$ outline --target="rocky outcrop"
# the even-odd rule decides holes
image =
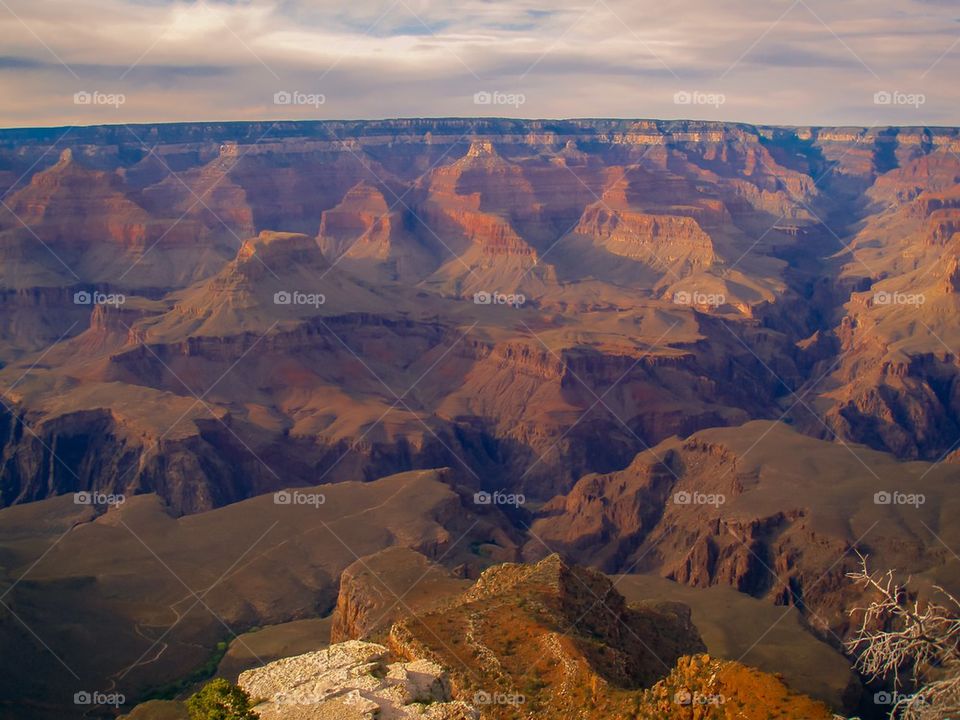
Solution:
[[[406,718],[422,718],[426,720],[479,720],[479,711],[464,702],[452,700],[446,672],[437,664],[424,660],[401,663],[388,663],[386,647],[356,640],[332,645],[328,649],[275,661],[259,668],[241,673],[237,684],[258,702],[253,709],[264,720],[323,720],[327,718],[342,720],[402,720]]]
[[[255,710],[264,720],[397,719],[412,717],[458,720],[476,719],[509,720],[518,717],[580,717],[586,707],[592,720],[624,718],[687,720],[691,717],[759,720],[778,715],[816,720],[828,720],[834,716],[824,704],[789,689],[781,678],[734,662],[699,654],[704,648],[687,606],[676,602],[648,601],[627,605],[610,579],[552,556],[534,565],[497,565],[486,570],[472,587],[437,608],[397,621],[389,632],[389,646],[356,641],[341,642],[324,650],[286,658],[241,673],[238,683],[256,702]],[[148,703],[135,711],[132,717],[148,717]]]
[[[91,310],[89,306],[78,305],[73,302],[74,293],[81,291],[80,287],[35,286],[31,287],[18,287],[18,283],[13,283],[5,289],[0,290],[0,337],[4,338],[0,350],[0,363],[5,364],[26,354],[39,352],[59,340],[71,338],[86,330],[90,321]],[[6,267],[16,267],[16,263],[12,263]]]
[[[638,720],[651,720],[724,719],[765,720],[777,713],[783,716],[808,720],[834,720],[837,716],[824,704],[790,690],[779,677],[758,671],[738,663],[716,659],[704,654],[681,658],[669,675],[644,694]]]
[[[534,565],[498,565],[484,572],[470,590],[442,608],[403,620],[391,629],[390,646],[403,657],[428,658],[449,666],[456,695],[467,698],[473,692],[495,694],[523,691],[523,687],[511,687],[512,680],[528,672],[538,678],[536,696],[526,700],[555,710],[579,693],[605,692],[600,688],[650,686],[680,655],[703,646],[684,606],[629,607],[607,578],[594,571],[568,565],[555,554]],[[457,666],[452,661],[461,656],[442,637],[464,637],[466,656]]]
[[[38,424],[15,409],[0,408],[0,455],[4,480],[0,497],[4,505],[28,502],[78,491],[130,495],[139,492],[155,492],[161,495],[176,513],[193,513],[224,505],[276,487],[271,475],[232,432],[230,417],[222,418],[226,424],[210,418],[197,418],[194,432],[185,436],[164,437],[159,441],[144,437],[117,415],[105,408],[82,410],[58,416]]]
[[[361,559],[344,570],[340,580],[340,587],[331,629],[331,642],[340,642],[351,639],[368,639],[384,636],[396,620],[429,610],[459,595],[470,586],[470,581],[454,577],[447,569],[413,549],[402,547],[394,547]]]
[[[35,174],[28,185],[12,193],[0,216],[0,231],[40,239],[42,252],[57,259],[51,269],[65,284],[76,282],[121,284],[131,287],[155,289],[180,286],[211,274],[229,257],[230,244],[253,231],[252,218],[245,211],[241,189],[231,195],[218,176],[203,173],[196,194],[171,207],[152,204],[129,185],[121,168],[92,169],[67,148],[56,164]],[[167,174],[166,183],[182,190],[182,181]],[[31,262],[47,264],[39,254]]]
[[[390,647],[405,658],[427,659],[448,667],[453,695],[476,705],[485,719],[506,720],[529,714],[539,717],[585,717],[600,720],[628,717],[686,720],[692,717],[763,720],[776,714],[813,720],[829,720],[834,716],[825,705],[788,689],[781,679],[734,662],[701,656],[703,646],[686,605],[673,602],[647,602],[628,606],[612,582],[598,573],[572,565],[553,555],[534,565],[498,565],[483,573],[473,588],[440,609],[396,623],[390,633]],[[714,713],[691,716],[692,708]]]
[[[361,182],[349,190],[337,206],[323,213],[318,235],[325,252],[335,259],[347,254],[354,256],[368,255],[381,260],[389,256],[391,235],[402,220],[399,213],[391,210],[383,193],[370,183]]]
[[[939,247],[946,247],[953,239],[955,234],[960,231],[960,211],[952,210],[938,210],[930,215],[926,224],[927,242],[931,245]]]
[[[960,431],[960,406],[955,388],[960,386],[960,371],[954,358],[926,355],[883,364],[880,368],[860,368],[861,375],[852,381],[843,403],[828,411],[826,419],[832,429],[855,441],[882,448],[908,459],[930,458],[935,459],[951,446]]]
[[[7,204],[19,219],[41,234],[46,241],[58,245],[62,243],[87,244],[106,241],[116,243],[121,249],[144,248],[148,240],[149,214],[125,195],[120,178],[114,173],[86,168],[77,161],[70,149],[64,149],[55,165],[33,176],[29,185],[13,195]],[[18,222],[4,210],[0,222],[13,227]]]
[[[756,421],[742,427],[701,431],[686,441],[669,440],[642,454],[624,471],[583,477],[570,492],[541,507],[532,525],[533,537],[524,548],[524,558],[531,561],[543,556],[545,546],[561,550],[580,563],[594,563],[610,572],[647,572],[695,587],[724,585],[779,605],[796,605],[813,628],[828,641],[850,632],[848,611],[858,600],[844,577],[856,564],[855,548],[881,558],[880,563],[907,573],[945,567],[934,551],[926,550],[911,528],[914,515],[923,514],[925,523],[938,522],[939,512],[925,509],[948,501],[948,488],[959,473],[953,466],[918,463],[903,467],[893,456],[860,451],[805,437],[781,424]],[[913,506],[884,500],[895,491],[902,497],[924,498]],[[836,514],[841,507],[856,509],[851,520],[839,524]],[[881,523],[885,531],[873,534]]]
[[[594,238],[599,244],[612,253],[636,260],[650,263],[656,266],[658,262],[672,265],[677,262],[684,262],[691,270],[709,267],[715,260],[711,238],[692,217],[668,215],[657,215],[626,211],[611,212],[605,205],[596,205],[588,208],[574,232]]]
[[[167,173],[160,181],[143,189],[141,194],[143,203],[155,216],[180,218],[205,240],[211,240],[226,233],[236,242],[240,238],[248,237],[256,232],[254,211],[250,204],[246,189],[235,180],[231,173],[237,162],[237,158],[229,152],[222,152],[208,163],[173,176]]]
[[[588,557],[593,566],[612,572],[622,567],[626,559],[658,522],[669,499],[675,480],[671,463],[676,463],[675,452],[669,451],[662,461],[645,457],[639,458],[625,471],[608,475],[590,475],[577,482],[569,494],[555,498],[541,508],[539,515],[544,518],[563,517],[564,523],[538,522],[536,530],[547,546],[581,559]],[[530,545],[527,552],[537,554],[536,546]],[[625,476],[631,477],[629,482],[624,481]]]

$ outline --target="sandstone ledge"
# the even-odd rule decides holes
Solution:
[[[449,682],[443,667],[426,660],[388,664],[386,647],[356,640],[334,645],[327,649],[279,660],[241,674],[237,683],[258,703],[255,708],[262,720],[400,720],[419,717],[424,720],[477,720],[480,714],[467,703],[452,701]]]

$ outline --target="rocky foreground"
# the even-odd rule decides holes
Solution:
[[[384,645],[349,640],[322,651],[283,660],[241,674],[239,684],[255,698],[268,698],[256,708],[265,720],[298,720],[302,718],[480,717],[486,720],[512,720],[522,718],[678,718],[743,718],[761,720],[774,716],[819,720],[833,717],[825,705],[790,690],[780,678],[737,663],[708,656],[687,607],[679,603],[627,604],[608,579],[596,572],[566,564],[555,554],[534,565],[503,564],[488,569],[468,591],[432,599],[414,609],[395,610],[396,621],[384,627],[368,621],[400,601],[376,603],[359,612],[353,605],[362,597],[383,599],[388,585],[373,577],[354,577],[338,607],[338,614],[350,613],[356,622],[340,628],[383,639]],[[387,664],[387,652],[407,662]],[[424,697],[437,703],[424,708]]]
[[[358,641],[347,641],[323,650],[272,662],[261,668],[246,671],[240,675],[239,686],[259,701],[254,709],[262,720],[400,720],[419,717],[424,720],[476,720],[480,714],[467,703],[452,700],[450,685],[445,671],[441,666],[427,660],[388,663],[388,648],[376,644]]]
[[[403,607],[389,625],[367,622],[340,626],[383,639],[381,643],[351,638],[322,650],[281,659],[241,673],[237,684],[251,696],[261,720],[528,720],[544,718],[579,720],[762,720],[777,717],[810,720],[833,720],[833,712],[823,703],[791,690],[779,676],[705,654],[702,640],[685,604],[669,602],[627,603],[608,578],[597,572],[567,564],[555,554],[533,565],[503,564],[489,568],[469,590],[417,604],[416,612],[395,595],[395,604]],[[134,711],[130,720],[163,720],[180,717],[178,704],[147,704]],[[363,596],[362,577],[354,577],[339,613]],[[365,596],[382,598],[389,586],[371,575]],[[382,604],[353,613],[354,620],[381,616]]]

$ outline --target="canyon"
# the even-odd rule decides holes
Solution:
[[[453,686],[433,699],[470,704],[476,673],[517,679],[521,636],[484,641],[495,657],[464,665],[432,637],[489,627],[493,616],[529,613],[497,593],[502,585],[559,613],[523,625],[560,665],[543,669],[551,686],[605,688],[589,696],[530,692],[538,706],[563,715],[587,701],[611,717],[626,707],[667,717],[664,700],[706,673],[775,697],[798,687],[817,708],[864,712],[864,681],[840,666],[859,597],[846,580],[861,551],[877,565],[911,574],[923,592],[960,588],[953,485],[960,477],[960,130],[953,128],[809,128],[666,120],[460,119],[209,123],[0,130],[0,590],[14,616],[0,615],[0,637],[28,649],[29,661],[4,663],[0,714],[25,702],[37,718],[61,716],[77,684],[24,628],[37,625],[65,662],[139,700],[157,698],[209,660],[209,648],[257,628],[329,617],[329,643],[370,641],[393,653],[377,673],[404,672],[391,662],[430,662]],[[715,632],[725,611],[694,599],[720,596],[738,618],[782,608],[807,665],[777,664],[774,652],[745,628],[732,643]],[[555,639],[576,618],[575,586],[662,600],[659,606],[621,598],[590,626],[611,650],[597,655],[586,634],[569,647]],[[624,626],[656,648],[668,668],[648,668]],[[116,639],[114,648],[90,651],[94,627]],[[509,707],[480,708],[482,717],[509,717]],[[34,677],[63,676],[44,689]]]
[[[909,460],[949,457],[959,433],[955,322],[957,291],[952,191],[958,171],[956,131],[759,128],[695,122],[406,121],[76,128],[57,141],[56,131],[5,131],[0,138],[0,161],[8,178],[0,221],[3,318],[3,506],[77,490],[160,493],[179,513],[205,510],[295,481],[304,484],[448,465],[480,487],[491,473],[543,501],[568,490],[582,474],[623,468],[636,453],[674,435],[783,415],[814,436],[864,443]],[[123,303],[76,304],[76,293],[123,298]],[[277,292],[313,298],[314,304],[275,304]],[[240,365],[244,383],[225,371]]]

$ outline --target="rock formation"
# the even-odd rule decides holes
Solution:
[[[402,720],[406,718],[422,718],[426,720],[478,720],[479,712],[464,702],[453,701],[444,669],[427,660],[388,664],[387,647],[358,641],[347,641],[320,651],[275,661],[260,668],[242,672],[238,685],[258,700],[253,710],[264,720]]]
[[[939,513],[954,502],[947,490],[959,475],[953,466],[919,463],[904,467],[891,456],[804,437],[782,424],[756,421],[739,428],[702,431],[683,441],[669,440],[641,454],[624,471],[583,477],[569,494],[554,499],[538,511],[524,555],[529,561],[544,555],[546,546],[612,572],[651,572],[694,587],[725,585],[777,604],[797,606],[815,632],[834,645],[851,630],[848,612],[860,600],[844,578],[858,564],[854,550],[870,554],[875,563],[916,574],[944,566],[938,551],[919,537],[916,527],[946,530]]]
[[[701,122],[480,120],[412,120],[283,124],[263,142],[264,125],[143,127],[150,149],[117,128],[81,128],[50,152],[48,131],[0,132],[0,179],[23,176],[0,215],[0,382],[6,387],[0,501],[8,505],[71,490],[159,491],[181,511],[191,512],[244,495],[251,474],[272,476],[254,456],[282,457],[280,472],[298,482],[376,475],[418,467],[450,466],[477,490],[489,475],[543,502],[569,489],[582,474],[620,469],[642,449],[674,435],[781,413],[810,435],[830,433],[911,459],[951,458],[960,422],[956,345],[956,188],[955,130],[766,128]],[[202,490],[159,477],[169,467],[188,468]],[[125,297],[124,307],[74,301],[75,297]],[[75,448],[53,461],[50,448]]]
[[[338,642],[349,639],[384,638],[395,620],[432,609],[463,593],[472,584],[469,580],[453,577],[449,570],[412,549],[403,547],[393,547],[376,554],[362,558],[344,570],[340,578],[340,587],[331,630],[331,642]]]
[[[534,697],[536,714],[679,712],[661,701],[692,687],[699,668],[781,698],[782,686],[708,659],[678,660],[702,650],[681,606],[590,608],[589,595],[611,592],[602,578],[551,556],[553,552],[605,571],[654,574],[686,589],[727,587],[766,603],[788,606],[817,636],[840,647],[855,599],[844,578],[855,549],[868,552],[880,568],[899,568],[956,590],[953,560],[941,547],[960,544],[949,522],[960,434],[960,193],[960,131],[952,128],[784,128],[698,121],[614,120],[529,121],[492,118],[162,125],[75,128],[64,138],[51,129],[0,130],[0,419],[0,511],[10,608],[44,628],[66,659],[117,677],[183,611],[181,588],[142,570],[157,560],[132,540],[134,530],[195,587],[206,587],[224,542],[235,530],[256,540],[259,519],[274,521],[273,492],[340,498],[343,508],[299,507],[276,528],[284,537],[239,567],[209,601],[232,629],[331,612],[336,639],[373,639],[412,662],[427,660],[447,668],[454,697]],[[221,638],[215,620],[190,618],[127,676],[131,695],[184,677]],[[52,658],[32,656],[1,668],[0,700],[38,702],[27,672]],[[111,652],[88,648],[63,608],[110,629]],[[128,498],[126,506],[73,504],[74,492]],[[465,594],[465,584],[489,565],[519,557],[535,565],[500,567]],[[131,561],[107,567],[85,550],[100,545]],[[30,643],[20,625],[0,623],[0,634],[19,647]],[[634,635],[670,661],[653,664]],[[505,718],[515,709],[498,702],[484,711]],[[427,592],[403,592],[420,575]],[[29,583],[16,579],[42,557]],[[64,699],[77,689],[53,679]],[[525,675],[550,680],[550,694]]]

